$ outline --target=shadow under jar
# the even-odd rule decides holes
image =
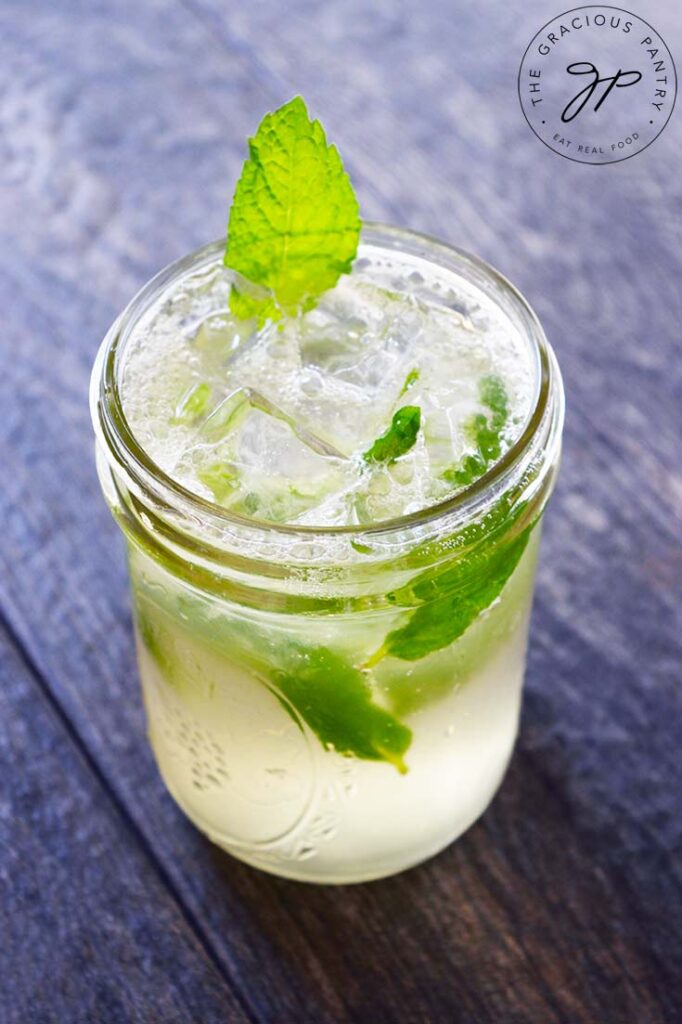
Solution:
[[[497,462],[444,501],[393,519],[360,525],[321,527],[259,521],[224,508],[182,486],[152,460],[127,420],[122,382],[127,348],[149,311],[182,286],[187,276],[220,263],[223,242],[208,246],[164,270],[139,293],[105,337],[93,370],[91,398],[99,474],[106,499],[127,540],[140,672],[152,746],[166,786],[188,817],[214,842],[243,861],[281,876],[318,883],[362,882],[401,871],[437,853],[470,826],[485,809],[503,778],[517,732],[540,523],[558,468],[564,395],[556,361],[536,318],[521,295],[494,270],[472,256],[423,236],[379,225],[364,226],[359,256],[365,261],[384,259],[404,272],[449,281],[463,311],[479,297],[499,309],[522,341],[533,372],[527,413],[514,441]]]

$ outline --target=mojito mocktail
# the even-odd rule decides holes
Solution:
[[[92,396],[100,475],[107,499],[127,538],[140,671],[151,740],[163,778],[179,806],[213,842],[253,865],[300,880],[347,883],[379,877],[410,866],[443,848],[481,815],[501,781],[517,731],[540,520],[558,465],[562,409],[561,377],[538,323],[520,295],[492,269],[461,252],[410,232],[365,224],[352,267],[312,301],[281,314],[261,305],[265,295],[223,261],[224,242],[206,247],[166,270],[140,293],[107,335],[95,367]]]

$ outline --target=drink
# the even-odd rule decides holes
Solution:
[[[98,436],[98,463],[105,493],[128,539],[141,676],[152,744],[166,785],[185,812],[213,841],[250,864],[293,878],[324,882],[362,881],[399,871],[442,849],[481,815],[501,781],[516,736],[540,518],[557,470],[563,399],[557,365],[530,310],[511,286],[480,262],[415,234],[376,226],[364,228],[356,266],[310,312],[259,327],[236,319],[227,312],[232,274],[222,266],[219,246],[208,247],[164,272],[137,297],[104,342],[93,376],[93,415]]]

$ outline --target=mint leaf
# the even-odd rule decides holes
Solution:
[[[225,264],[256,285],[269,290],[265,298],[241,287],[233,290],[230,301],[232,313],[240,317],[278,318],[281,312],[291,314],[314,307],[318,297],[335,284],[341,274],[349,272],[357,251],[360,227],[357,199],[336,147],[328,144],[320,121],[311,121],[304,102],[299,95],[280,108],[264,117],[254,137],[249,140],[249,158],[245,163],[235,191],[230,212]]]
[[[479,385],[479,390],[482,403],[489,408],[492,413],[491,427],[496,431],[500,431],[506,423],[509,412],[507,393],[503,381],[496,375],[488,375],[482,379]]]
[[[183,398],[177,407],[175,415],[171,420],[172,424],[190,423],[199,418],[206,410],[211,397],[211,386],[206,382],[202,382],[194,385]]]
[[[364,453],[363,457],[366,461],[378,463],[389,463],[394,461],[412,448],[416,441],[420,426],[421,416],[420,408],[415,406],[404,406],[394,414],[390,427],[376,440],[368,451]]]
[[[359,553],[364,554],[372,554],[374,550],[371,546],[362,543],[351,538],[350,544],[353,549]]]
[[[400,392],[400,397],[413,387],[420,377],[420,370],[417,368],[413,368],[407,375],[404,383]]]
[[[239,488],[239,477],[234,467],[228,463],[210,463],[197,472],[198,479],[211,490],[216,501],[221,504]]]
[[[495,375],[483,377],[479,384],[479,395],[481,403],[490,411],[490,417],[479,413],[472,417],[465,427],[465,432],[475,448],[477,453],[466,456],[458,466],[446,470],[441,476],[446,482],[459,487],[467,486],[486,472],[490,465],[500,457],[502,450],[502,435],[508,420],[509,410],[507,394],[504,384],[500,378]]]
[[[372,701],[371,689],[363,673],[346,662],[338,655],[325,647],[309,648],[297,645],[288,656],[294,654],[292,666],[287,671],[275,673],[272,679],[326,747],[333,747],[337,752],[368,760],[383,760],[393,764],[402,774],[407,771],[403,757],[410,745],[412,737],[411,730],[399,722],[395,717]]]
[[[134,606],[138,636],[155,662],[169,685],[176,689],[181,690],[185,681],[181,662],[176,655],[175,636],[172,625],[164,619],[150,613],[148,603],[139,600],[136,596]]]
[[[406,660],[416,660],[451,643],[464,633],[475,620],[499,595],[519,562],[537,520],[525,522],[528,512],[528,502],[516,503],[514,492],[508,492],[490,511],[481,522],[471,523],[448,539],[448,548],[454,555],[446,563],[428,568],[402,587],[387,594],[387,599],[397,606],[402,605],[413,608],[415,604],[422,603],[410,616],[404,626],[389,633],[382,645],[366,663],[365,667],[375,666],[387,654]],[[414,551],[418,561],[431,560],[438,554],[431,542]]]
[[[389,633],[380,649],[367,664],[372,666],[387,654],[405,660],[414,661],[451,644],[463,634],[481,613],[498,597],[517,565],[527,545],[532,527],[532,523],[511,540],[487,553],[462,562],[436,576],[429,574],[422,580],[410,585],[412,595],[427,602],[413,612],[404,626]]]
[[[258,685],[258,677],[269,682],[285,697],[324,745],[344,754],[366,760],[386,761],[403,773],[407,770],[403,758],[411,743],[412,732],[390,713],[374,702],[371,688],[364,674],[340,655],[326,647],[308,646],[288,638],[282,638],[243,619],[212,616],[198,599],[188,598],[175,599],[136,580],[134,586],[136,618],[140,637],[170,685],[180,687],[192,685],[192,674],[202,673],[201,646],[225,659],[225,674],[229,677],[230,663],[240,664],[255,673],[254,685]],[[187,649],[192,650],[192,658],[187,658]],[[177,636],[183,637],[175,649]]]

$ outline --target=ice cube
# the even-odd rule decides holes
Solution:
[[[371,284],[356,285],[351,289],[338,287],[329,300],[304,318],[300,325],[300,346],[302,366],[314,366],[325,374],[354,385],[366,393],[389,392],[401,384],[412,360],[423,328],[423,313],[408,295],[392,293]]]
[[[230,357],[241,345],[251,332],[224,311],[218,314],[212,313],[195,325],[191,340],[198,359],[201,371],[208,375],[216,372],[225,366]]]
[[[325,442],[298,425],[263,396],[245,389],[239,389],[224,400],[199,431],[198,442],[185,453],[175,469],[175,475],[193,489],[238,513],[276,522],[289,521],[319,504],[326,496],[346,487],[349,469],[346,461]]]
[[[428,502],[431,484],[428,457],[423,437],[419,437],[413,448],[404,456],[385,466],[372,466],[354,495],[353,505],[356,521],[362,524],[385,521],[423,508]]]
[[[395,295],[375,286],[356,284],[350,289],[337,286],[334,293],[295,325],[296,343],[300,356],[300,370],[291,378],[282,402],[295,409],[296,418],[319,436],[324,437],[347,455],[364,451],[385,428],[395,410],[408,374],[417,367],[416,348],[423,329],[423,312],[405,295]]]

